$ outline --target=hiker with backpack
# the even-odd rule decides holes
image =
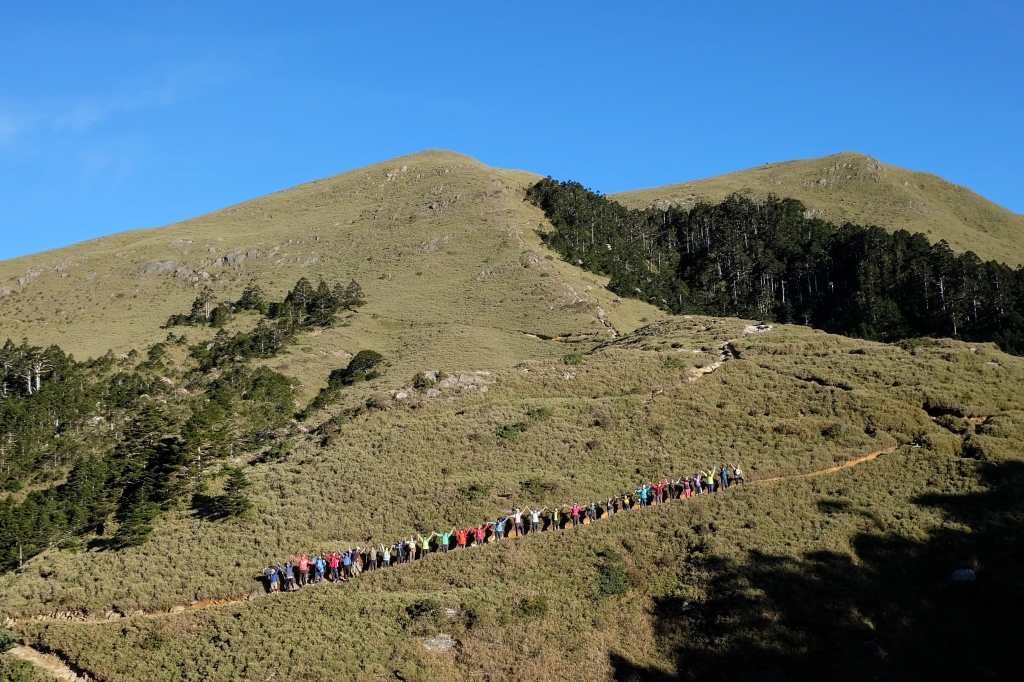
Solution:
[[[743,476],[742,471],[739,465],[733,465],[733,474],[734,480],[741,484],[745,484],[745,480]]]

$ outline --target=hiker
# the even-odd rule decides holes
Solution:
[[[313,559],[314,573],[314,577],[313,584],[319,584],[323,582],[324,574],[326,563],[322,557],[318,555]]]
[[[352,576],[352,559],[350,551],[341,552],[341,557],[343,573],[343,579],[348,581]]]
[[[663,480],[654,484],[655,500],[656,504],[664,504],[664,492],[667,485],[667,481]]]
[[[468,534],[472,531],[469,530],[453,530],[457,541],[457,547],[462,548],[466,548],[467,538]]]
[[[307,585],[308,576],[309,560],[306,554],[302,554],[301,557],[292,556],[292,561],[297,563],[299,568],[299,587]]]
[[[692,494],[691,485],[691,479],[688,477],[686,477],[682,479],[683,481],[683,492],[686,499],[690,499]]]
[[[557,506],[551,510],[551,525],[550,530],[557,530],[561,529],[561,517],[560,510]]]
[[[596,504],[592,501],[586,511],[587,518],[588,518],[591,524],[595,523],[597,519],[597,511]]]
[[[368,553],[368,570],[376,570],[377,568],[378,558],[377,551],[375,546],[370,546]]]
[[[479,526],[474,529],[475,541],[477,545],[486,544],[486,534],[489,523],[483,521]]]
[[[611,496],[607,500],[605,507],[605,517],[615,514],[614,500]]]
[[[420,558],[423,559],[429,552],[429,544],[434,535],[431,534],[426,537],[418,535],[420,542]]]
[[[525,534],[523,527],[522,520],[522,513],[521,509],[516,508],[513,516],[514,524],[514,528],[516,532],[516,536],[519,537]]]
[[[297,589],[294,576],[294,567],[293,563],[289,561],[283,567],[279,565],[279,569],[283,569],[286,585],[289,591],[293,591]]]
[[[433,535],[438,538],[438,542],[439,548],[442,553],[447,553],[449,549],[452,535],[456,532],[454,526],[452,529],[446,532],[442,533],[435,532]]]
[[[643,486],[635,491],[639,498],[639,506],[642,508],[648,506],[648,487]]]
[[[721,482],[721,489],[727,489],[729,484],[728,478],[727,467],[724,463],[719,471]]]
[[[632,501],[629,494],[622,495],[622,511],[631,510],[632,508]]]
[[[701,470],[700,474],[704,477],[705,489],[708,494],[712,494],[715,492],[714,475],[713,473],[708,473]],[[712,466],[712,472],[715,470]]]
[[[404,541],[398,540],[394,546],[394,554],[395,560],[397,564],[405,563],[406,559],[405,552],[405,548]]]
[[[577,527],[579,523],[580,506],[574,502],[572,506],[566,505],[562,506],[569,509],[573,527]]]
[[[406,541],[408,558],[410,562],[417,559],[417,545],[415,540],[415,536],[410,536],[409,540]]]
[[[269,583],[269,593],[277,593],[279,590],[278,575],[278,571],[280,567],[276,568],[271,567],[264,570],[264,574],[267,576]]]
[[[339,581],[339,572],[340,556],[336,551],[329,554],[328,564],[330,572],[330,580],[335,583]]]
[[[743,476],[742,471],[739,465],[733,465],[733,472],[734,480],[741,484],[745,484],[745,480]]]
[[[531,513],[531,532],[534,533],[540,532],[539,531],[540,514],[547,509],[546,507],[542,509],[538,509],[535,507]]]
[[[504,528],[508,519],[507,517],[504,519],[499,519],[495,521],[488,524],[494,527],[494,534],[495,542],[499,542],[502,538],[504,533]]]

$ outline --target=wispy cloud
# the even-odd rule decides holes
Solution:
[[[205,63],[198,63],[180,66],[174,70],[121,86],[117,91],[109,94],[84,96],[72,99],[45,101],[0,101],[0,144],[11,145],[33,134],[82,134],[97,126],[122,116],[168,107],[197,95],[208,88],[226,80],[228,76],[226,68]]]
[[[0,144],[10,144],[13,140],[19,131],[19,127],[14,117],[0,110]]]

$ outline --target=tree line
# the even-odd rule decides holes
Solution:
[[[927,335],[996,342],[1005,352],[1024,354],[1024,270],[993,261],[982,262],[974,252],[955,254],[944,240],[932,244],[924,234],[847,224],[839,226],[805,215],[805,208],[799,200],[770,196],[762,201],[734,194],[718,204],[702,202],[687,210],[679,207],[630,209],[574,182],[559,182],[546,177],[528,190],[527,197],[543,210],[555,230],[543,235],[545,242],[571,262],[610,278],[609,288],[618,295],[639,298],[674,313],[715,315],[808,325],[835,333],[886,342]]]

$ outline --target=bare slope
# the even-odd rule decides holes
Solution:
[[[985,260],[992,259],[1015,265],[1024,264],[1024,218],[960,186],[928,173],[907,170],[886,164],[859,153],[846,152],[819,158],[775,163],[718,176],[671,185],[609,195],[625,205],[639,208],[665,202],[688,207],[701,200],[718,201],[735,192],[761,196],[772,194],[800,199],[814,215],[837,224],[848,222],[926,233],[933,242],[944,238],[956,252],[973,251]]]

